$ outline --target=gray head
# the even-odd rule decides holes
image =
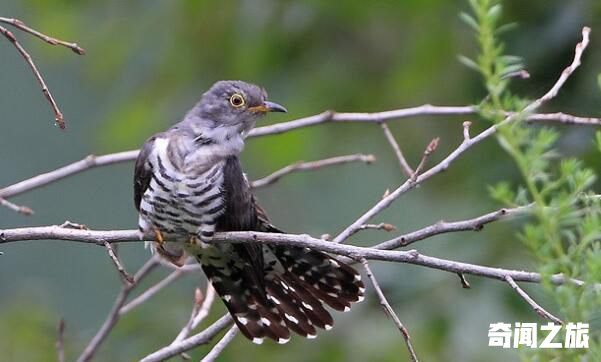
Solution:
[[[227,132],[234,130],[241,134],[251,129],[257,120],[268,112],[287,112],[284,107],[276,103],[267,101],[267,92],[259,86],[241,81],[219,81],[206,91],[196,105],[186,116],[183,122],[195,129],[206,132],[211,129]]]

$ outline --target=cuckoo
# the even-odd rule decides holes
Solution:
[[[324,253],[297,246],[244,243],[210,242],[214,233],[222,231],[253,231],[283,233],[271,223],[265,213],[258,205],[240,165],[239,155],[243,148],[245,137],[254,126],[256,121],[268,112],[286,112],[284,106],[268,101],[266,91],[255,85],[239,81],[219,81],[210,88],[180,122],[163,132],[153,135],[143,145],[135,166],[134,183],[134,201],[139,214],[139,229],[142,235],[154,235],[154,240],[150,242],[151,249],[176,265],[181,265],[188,256],[195,258],[221,298],[242,334],[255,343],[262,343],[266,337],[282,344],[289,340],[291,331],[308,338],[316,338],[317,328],[330,329],[333,325],[333,319],[326,306],[339,311],[348,311],[352,303],[363,300],[364,287],[359,273],[348,265]]]

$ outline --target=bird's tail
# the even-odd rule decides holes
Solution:
[[[235,260],[226,261],[225,268],[212,265],[207,258],[199,259],[205,272],[223,301],[243,335],[255,343],[262,343],[265,337],[272,339],[280,343],[285,343],[290,339],[290,330],[307,338],[316,338],[318,328],[329,329],[333,326],[333,318],[324,305],[339,311],[349,311],[352,303],[363,301],[364,295],[364,287],[359,273],[349,266],[324,253],[300,247],[278,246],[263,245],[264,262],[263,275],[257,275],[257,269]]]

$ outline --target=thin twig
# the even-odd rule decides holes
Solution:
[[[191,271],[198,271],[199,269],[198,264],[192,265],[185,265],[177,269],[172,272],[166,277],[151,287],[149,288],[126,304],[120,309],[119,314],[121,316],[129,312],[138,306],[145,302],[167,286],[177,280],[182,276],[187,273]]]
[[[125,303],[130,292],[159,264],[158,257],[152,257],[137,272],[134,277],[134,283],[130,284],[124,283],[106,319],[103,324],[81,354],[77,360],[79,362],[85,362],[91,360],[101,345],[120,318],[120,309]]]
[[[464,139],[465,141],[469,141],[471,137],[470,134],[471,121],[464,121],[463,124],[463,133]]]
[[[15,204],[5,199],[0,197],[0,205],[8,208],[14,211],[27,216],[33,215],[34,211],[30,208],[26,206],[23,206]]]
[[[291,173],[301,171],[317,170],[324,167],[348,163],[360,161],[369,164],[375,161],[374,155],[355,154],[353,155],[340,156],[309,162],[298,162],[287,166],[274,172],[266,177],[256,180],[251,183],[251,187],[255,189],[269,185],[277,181],[282,177]]]
[[[383,242],[373,246],[373,248],[387,250],[395,249],[406,246],[421,240],[437,235],[445,233],[467,231],[481,231],[485,225],[495,221],[507,219],[513,217],[527,214],[532,208],[534,204],[527,204],[529,205],[513,208],[504,208],[470,219],[451,222],[440,221],[430,225]]]
[[[200,362],[211,362],[215,361],[227,346],[227,345],[233,341],[238,332],[238,327],[234,324],[222,338]]]
[[[422,183],[437,174],[449,168],[451,163],[453,162],[466,151],[480,142],[496,133],[498,128],[520,119],[522,115],[526,116],[557,95],[558,92],[569,77],[580,64],[581,57],[589,42],[589,37],[590,29],[586,26],[582,31],[583,41],[577,45],[573,61],[562,73],[551,89],[546,93],[526,106],[521,112],[509,114],[503,121],[489,127],[474,137],[464,140],[459,146],[440,162],[414,179],[409,179],[388,195],[377,203],[334,238],[333,243],[340,243],[344,241],[364,224],[368,223],[371,218],[378,214],[389,206],[402,195],[417,185]]]
[[[231,325],[233,321],[230,314],[226,313],[225,315],[201,332],[195,335],[185,339],[177,344],[164,347],[157,351],[141,359],[140,362],[159,362],[178,355],[201,345],[209,343],[216,335],[226,328]]]
[[[134,160],[140,152],[137,150],[109,154],[101,156],[90,155],[79,161],[67,165],[52,171],[27,179],[4,188],[0,189],[0,197],[5,198],[12,197],[48,184],[53,182],[78,173],[95,167],[114,164]]]
[[[110,258],[114,264],[123,280],[124,283],[134,284],[134,278],[126,272],[126,271],[122,264],[119,260],[117,255],[114,249],[110,243],[105,241],[104,245],[107,250],[108,254]]]
[[[439,142],[439,138],[434,138],[428,145],[425,150],[420,161],[420,162],[414,171],[410,178],[411,183],[412,182],[416,182],[417,178],[418,177],[425,166],[431,154],[437,149]]]
[[[64,340],[64,335],[66,324],[65,326],[65,321],[62,317],[59,322],[57,333],[57,338],[56,345],[58,362],[65,362]]]
[[[554,323],[563,325],[564,322],[547,311],[533,300],[514,280],[511,276],[506,276],[505,279],[508,284],[531,306],[538,315],[553,322]]]
[[[380,124],[386,138],[392,148],[399,163],[401,169],[408,177],[412,177],[414,171],[409,164],[405,158],[397,142],[389,128],[386,123],[383,122]]]
[[[418,360],[411,342],[411,338],[409,332],[400,320],[390,305],[380,287],[378,282],[370,268],[368,263],[366,259],[362,258],[360,260],[366,272],[366,274],[370,280],[379,299],[380,304],[385,312],[389,318],[391,318],[401,333],[412,361],[417,362]]]
[[[208,283],[206,291],[203,299],[200,303],[197,297],[195,300],[194,307],[190,319],[171,344],[172,345],[178,343],[187,338],[191,331],[195,329],[208,315],[212,305],[215,299],[216,292],[211,283]]]
[[[51,45],[58,45],[63,46],[70,49],[74,52],[79,55],[85,55],[85,50],[75,43],[66,42],[53,37],[51,37],[40,32],[27,26],[20,20],[12,18],[0,17],[0,22],[6,23],[11,25],[21,30],[37,37],[41,39]]]
[[[471,287],[470,283],[467,280],[464,274],[462,273],[457,273],[458,276],[460,280],[461,284],[464,289],[470,289]]]
[[[24,59],[30,67],[42,89],[44,95],[50,104],[55,115],[55,122],[62,130],[66,127],[63,115],[54,99],[37,67],[33,61],[32,57],[29,54],[21,45],[16,39],[12,32],[5,28],[0,26],[0,31],[13,45],[19,53]]]

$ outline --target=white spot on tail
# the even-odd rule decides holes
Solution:
[[[312,311],[313,309],[313,307],[305,302],[303,300],[302,304],[304,308],[305,307],[307,309]]]
[[[361,279],[361,275],[359,274],[355,274],[354,276],[354,280],[356,281],[360,281]]]
[[[361,302],[365,299],[364,295],[359,295],[357,301],[355,302],[359,303]]]
[[[252,342],[256,344],[262,344],[264,340],[264,338],[260,338],[256,337],[252,339]]]
[[[308,339],[314,339],[318,336],[314,334],[313,334],[309,334],[305,337]]]
[[[331,265],[337,268],[341,267],[340,266],[338,262],[332,259],[329,260]]]
[[[291,339],[289,338],[279,338],[277,342],[277,343],[282,344],[288,343],[287,342]]]
[[[333,285],[332,287],[337,290],[342,290],[342,289],[341,285],[340,285],[336,284],[338,285]]]
[[[248,319],[244,317],[236,317],[239,323],[243,325],[246,325],[248,323]]]
[[[359,293],[362,294],[365,292],[365,288],[364,287],[360,287],[359,289]]]
[[[299,279],[302,281],[305,281],[305,277],[302,275],[300,277],[299,275]]]
[[[226,295],[222,295],[224,296],[222,297],[224,301],[229,302],[231,301],[232,297],[231,295],[225,294]]]
[[[260,317],[262,318],[260,319],[262,323],[266,326],[270,326],[271,325],[271,321],[268,319],[264,317]]]
[[[338,296],[336,293],[328,292],[327,295],[333,297],[333,298],[337,298]]]
[[[330,330],[334,327],[331,325],[326,324],[325,326],[324,324],[324,329],[326,330]]]
[[[350,311],[350,307],[349,306],[345,306],[343,312],[347,312]]]
[[[296,324],[298,324],[299,320],[294,317],[286,313],[285,314],[284,313],[285,317],[285,318],[292,322]]]
[[[279,300],[276,298],[270,295],[269,295],[266,297],[276,304],[279,305],[281,304]]]

